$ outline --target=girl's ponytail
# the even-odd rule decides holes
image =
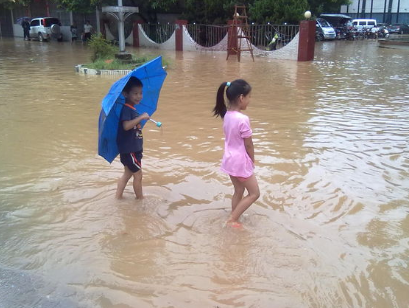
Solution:
[[[216,100],[216,104],[213,110],[214,116],[219,116],[223,119],[227,111],[227,109],[224,98],[224,91],[227,84],[227,82],[223,82],[220,86],[217,92]]]
[[[241,79],[237,79],[231,82],[223,82],[220,86],[218,90],[216,100],[216,104],[213,110],[214,116],[219,116],[223,119],[227,111],[227,108],[225,102],[224,95],[224,91],[227,85],[226,96],[230,105],[234,105],[238,103],[238,98],[242,95],[247,96],[251,91],[251,87],[245,80]]]

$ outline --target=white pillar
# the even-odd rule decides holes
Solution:
[[[119,46],[120,52],[125,52],[125,48],[124,27],[124,21],[123,16],[121,13],[119,16],[118,30],[119,38]]]
[[[119,48],[121,53],[125,52],[125,42],[124,27],[124,23],[125,19],[134,13],[136,13],[139,11],[137,7],[132,7],[122,6],[122,0],[118,0],[118,6],[114,7],[115,6],[110,6],[102,7],[102,12],[106,12],[118,20],[118,30]]]
[[[96,18],[97,26],[96,24],[97,33],[101,33],[100,22],[100,13],[97,5],[96,7]]]
[[[125,52],[125,46],[124,27],[124,14],[121,10],[118,14],[119,19],[118,26],[119,44],[120,53],[121,52]],[[118,0],[118,6],[121,7],[122,7],[122,0]]]
[[[13,11],[14,10],[10,9],[11,16],[11,20],[12,26],[11,24],[13,32],[13,36],[15,36],[14,29],[14,18]]]

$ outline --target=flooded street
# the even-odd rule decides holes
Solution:
[[[242,57],[241,63],[223,53],[201,53],[127,49],[137,53],[163,56],[170,65],[154,119],[163,123],[162,130],[148,122],[144,129],[144,200],[136,202],[130,182],[121,201],[115,200],[116,183],[123,170],[118,158],[110,165],[97,154],[97,127],[102,97],[119,77],[78,75],[74,70],[75,65],[89,62],[90,51],[81,45],[2,39],[0,43],[0,307],[33,307],[56,303],[55,307],[148,308],[272,308],[365,307],[370,308],[409,307],[409,52],[379,48],[376,41],[334,42],[316,43],[316,60],[310,63]],[[223,149],[222,120],[212,117],[217,88],[224,81],[231,81],[239,77],[247,80],[253,87],[251,104],[245,113],[250,116],[256,155],[256,173],[262,197],[245,213],[243,230],[221,228],[229,213],[233,189],[229,178],[219,170]]]

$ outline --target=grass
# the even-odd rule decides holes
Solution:
[[[132,57],[132,61],[128,63],[115,58],[116,57],[102,58],[98,59],[94,62],[83,65],[89,69],[104,70],[132,70],[141,65],[155,58],[156,57],[151,57],[143,56],[137,57],[133,55]],[[168,66],[168,61],[162,58],[162,62],[163,66]]]
[[[141,65],[153,59],[155,57],[142,56],[138,56],[132,55],[132,59],[128,61],[121,60],[116,58],[115,55],[118,51],[117,48],[104,38],[101,34],[96,34],[98,35],[93,35],[88,43],[88,45],[92,51],[91,58],[92,63],[86,64],[84,66],[91,69],[104,70],[132,70]]]
[[[91,69],[106,70],[132,70],[146,62],[152,59],[145,57],[137,57],[133,56],[132,61],[128,62],[124,62],[114,57],[112,58],[100,58],[98,59],[94,62],[87,64],[83,65]]]

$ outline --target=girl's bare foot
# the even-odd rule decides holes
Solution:
[[[228,220],[227,222],[226,220],[225,226],[239,229],[243,227],[241,223],[237,221],[232,221]]]

